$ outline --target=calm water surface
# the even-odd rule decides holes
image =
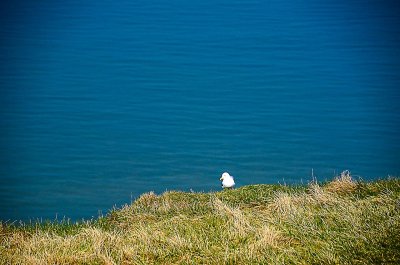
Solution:
[[[328,179],[346,168],[365,179],[373,179],[390,175],[400,175],[400,74],[400,45],[399,4],[394,1],[203,1],[66,1],[29,1],[18,0],[10,4],[1,3],[0,30],[0,220],[69,217],[75,219],[96,217],[99,211],[107,212],[114,205],[119,206],[147,191],[184,190],[207,191],[220,189],[219,175],[226,170],[235,176],[238,186],[256,183],[297,183],[310,181],[311,169],[320,180]]]

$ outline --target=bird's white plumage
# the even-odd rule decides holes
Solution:
[[[221,177],[220,179],[222,182],[222,187],[225,188],[232,188],[235,184],[233,176],[231,176],[228,172],[224,172]]]

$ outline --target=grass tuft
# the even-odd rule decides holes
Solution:
[[[352,178],[349,171],[348,170],[341,172],[340,176],[336,177],[333,181],[329,183],[325,186],[325,190],[331,192],[338,194],[350,194],[354,192],[357,188],[357,184]]]

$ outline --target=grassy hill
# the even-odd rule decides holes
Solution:
[[[314,183],[302,186],[264,185],[254,185],[211,193],[189,193],[173,191],[158,195],[151,192],[144,194],[131,204],[111,211],[107,216],[95,220],[77,223],[64,222],[51,222],[17,226],[3,223],[0,227],[0,264],[7,264],[400,264],[400,179],[392,178],[372,182],[354,181],[348,174],[344,173],[331,182],[320,184]]]

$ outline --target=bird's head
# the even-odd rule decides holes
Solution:
[[[221,181],[228,177],[230,177],[229,173],[225,172],[224,172],[221,177],[220,179]]]

